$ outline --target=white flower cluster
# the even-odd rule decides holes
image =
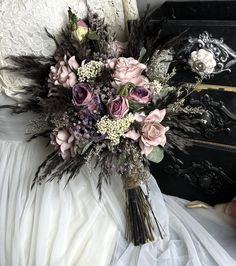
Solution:
[[[163,89],[162,85],[158,80],[154,80],[154,81],[150,83],[150,86],[152,90],[153,94],[155,94],[159,95],[162,89]]]
[[[96,124],[98,129],[98,132],[104,135],[107,135],[107,140],[108,138],[111,142],[111,145],[116,146],[114,145],[118,145],[120,141],[120,137],[124,135],[126,133],[130,126],[134,121],[134,117],[132,113],[130,113],[124,117],[120,119],[113,119],[108,116],[103,116],[100,121]]]
[[[95,78],[100,75],[102,70],[103,64],[102,62],[92,60],[92,61],[89,62],[83,65],[79,68],[77,73],[79,77],[80,82],[90,81],[94,81]]]

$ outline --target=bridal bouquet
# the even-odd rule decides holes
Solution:
[[[54,150],[39,167],[33,183],[40,183],[46,180],[61,179],[63,175],[67,175],[68,182],[79,173],[81,166],[90,163],[90,167],[99,167],[100,171],[98,179],[98,191],[102,194],[102,181],[110,182],[113,172],[117,172],[122,178],[127,201],[127,238],[137,246],[155,240],[156,227],[162,237],[162,231],[153,213],[146,194],[142,190],[141,185],[148,185],[149,171],[148,165],[150,160],[157,163],[162,160],[165,152],[173,156],[173,149],[184,150],[185,146],[190,144],[187,138],[189,132],[197,132],[202,123],[202,116],[206,110],[199,108],[191,108],[185,104],[184,100],[195,87],[185,84],[173,85],[171,79],[175,74],[175,70],[169,68],[173,58],[173,50],[167,47],[163,49],[157,46],[157,36],[148,37],[142,30],[145,26],[145,19],[130,24],[130,37],[128,43],[117,41],[107,25],[95,14],[89,13],[87,20],[80,20],[69,8],[69,26],[56,37],[47,32],[48,36],[54,40],[56,45],[55,54],[50,58],[30,56],[11,57],[16,66],[7,68],[12,71],[16,71],[33,80],[32,85],[23,88],[23,93],[27,95],[27,99],[11,107],[16,112],[32,111],[38,113],[37,119],[31,121],[30,128],[33,138],[40,136],[49,137]]]

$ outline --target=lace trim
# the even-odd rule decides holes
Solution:
[[[16,1],[2,0],[1,3],[0,13],[1,17],[0,26],[1,31],[0,34],[0,68],[8,64],[6,57],[10,55],[25,55],[30,54],[46,56],[51,55],[55,48],[54,42],[48,38],[44,30],[45,26],[51,33],[56,34],[65,25],[67,18],[67,10],[69,5],[74,11],[78,10],[77,15],[83,19],[87,13],[86,2],[92,11],[96,12],[101,16],[105,17],[106,22],[117,32],[117,36],[121,39],[124,38],[125,26],[125,18],[132,19],[137,18],[138,14],[136,0],[105,0],[101,1],[95,0],[44,0],[20,0]],[[8,95],[17,90],[23,85],[29,84],[29,80],[12,74],[5,71],[0,71],[0,90],[5,90]]]

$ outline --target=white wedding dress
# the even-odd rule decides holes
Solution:
[[[165,236],[163,240],[158,237],[157,242],[135,247],[125,240],[125,203],[120,178],[114,174],[111,185],[104,184],[102,194],[102,201],[99,200],[96,188],[97,182],[97,173],[85,165],[78,176],[65,187],[66,176],[59,184],[55,181],[30,188],[36,169],[49,152],[45,141],[40,139],[27,143],[24,131],[33,114],[11,115],[9,110],[1,109],[0,114],[0,262],[0,266],[102,266],[110,265],[123,266],[150,266],[154,265],[169,266],[179,266],[186,265],[190,266],[213,265],[232,266],[236,265],[236,231],[229,219],[211,209],[207,210],[189,210],[185,208],[186,201],[178,198],[162,195],[153,177],[150,180],[150,197],[152,206],[158,220],[165,232]],[[52,41],[48,39],[43,29],[46,26],[50,32],[55,33],[60,30],[66,19],[67,6],[71,6],[82,18],[86,12],[85,7],[80,0],[19,0],[15,1],[1,0],[0,43],[0,66],[4,66],[6,62],[5,57],[10,54],[26,54],[47,55],[53,53],[54,45]],[[125,29],[124,18],[135,18],[137,12],[134,0],[100,1],[87,1],[92,9],[96,10],[103,14],[118,32],[118,36]],[[0,72],[0,105],[13,102],[6,94],[13,96],[22,84],[28,84],[30,81],[5,72]],[[116,13],[116,21],[111,20]]]

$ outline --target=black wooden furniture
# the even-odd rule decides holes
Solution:
[[[213,204],[229,201],[236,195],[236,63],[232,68],[231,72],[224,72],[204,81],[205,85],[205,89],[192,94],[188,100],[190,105],[203,104],[207,104],[212,112],[216,114],[216,120],[212,119],[211,124],[217,123],[223,129],[218,132],[212,133],[204,132],[200,135],[194,137],[194,145],[188,149],[189,155],[178,153],[178,157],[183,161],[183,165],[179,165],[173,162],[167,155],[160,164],[151,164],[151,170],[157,181],[163,193],[177,196],[191,200],[198,199]],[[202,31],[207,31],[217,38],[223,37],[225,42],[236,51],[236,1],[211,1],[199,2],[167,2],[158,10],[153,14],[151,23],[155,31],[155,24],[165,16],[167,20],[162,32],[162,38],[167,38],[182,32],[188,30],[187,34],[197,37]],[[191,75],[189,70],[184,69],[179,71],[176,79],[191,81]]]

